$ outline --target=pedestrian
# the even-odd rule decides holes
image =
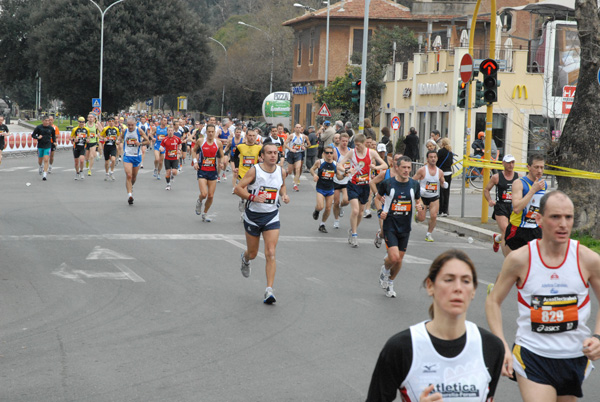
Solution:
[[[369,118],[365,118],[364,121],[364,127],[363,134],[368,138],[372,139],[373,141],[377,141],[377,136],[372,126],[371,120]]]
[[[485,143],[484,142],[485,133],[481,130],[477,135],[477,139],[474,140],[471,146],[473,150],[473,156],[476,158],[483,158],[484,154]]]
[[[494,398],[502,368],[504,349],[501,340],[496,336],[466,319],[467,311],[474,297],[477,286],[477,274],[473,262],[463,251],[452,249],[439,255],[432,263],[423,284],[433,301],[429,311],[430,319],[415,325],[395,335],[388,340],[380,354],[373,372],[366,402],[394,401],[400,392],[402,401],[457,401],[472,401],[491,402]]]
[[[280,200],[287,204],[289,200],[285,184],[285,171],[277,165],[279,152],[275,144],[269,143],[260,148],[260,155],[263,161],[252,166],[243,177],[235,189],[235,193],[246,201],[243,217],[246,236],[247,249],[241,255],[241,272],[244,277],[249,277],[251,272],[250,263],[258,254],[261,233],[265,244],[264,251],[266,262],[265,268],[267,285],[263,300],[264,304],[274,304],[276,300],[273,289],[276,270],[276,248],[279,236],[280,228],[279,212]]]
[[[438,149],[442,147],[441,140],[442,140],[440,132],[437,130],[435,129],[431,131],[430,135],[430,139],[434,141],[436,144]]]
[[[443,172],[444,180],[449,186],[440,189],[440,211],[438,215],[441,217],[447,217],[449,213],[450,187],[452,179],[453,154],[449,138],[444,138],[440,140],[441,147],[437,152],[437,159],[436,166]]]
[[[501,246],[506,229],[509,223],[509,219],[512,212],[512,186],[515,180],[519,179],[519,174],[514,171],[515,159],[513,155],[508,154],[503,157],[502,164],[504,169],[492,176],[483,192],[486,199],[490,207],[494,207],[492,217],[496,222],[499,228],[500,233],[493,233],[493,251],[497,252]],[[496,185],[495,200],[492,200],[490,191]],[[506,257],[509,251],[506,247],[502,247],[503,253]]]
[[[43,182],[47,180],[47,176],[50,154],[52,143],[52,139],[55,134],[55,130],[50,124],[49,116],[44,116],[42,119],[42,124],[37,126],[32,133],[32,138],[37,140],[39,173],[42,177]]]
[[[352,127],[352,123],[351,121],[347,121],[345,124],[345,131],[348,135],[349,136],[348,145],[349,148],[354,148],[354,140],[355,132]]]
[[[416,129],[412,126],[409,130],[409,135],[404,138],[403,143],[405,144],[405,148],[404,155],[409,157],[413,162],[417,162],[419,159],[419,140]]]
[[[597,300],[600,299],[600,256],[577,241],[570,239],[574,217],[574,206],[569,197],[561,191],[551,191],[542,197],[535,218],[542,233],[541,239],[532,239],[527,245],[508,254],[493,289],[486,299],[486,314],[490,330],[501,339],[504,345],[505,355],[502,375],[516,379],[524,402],[542,401],[546,402],[575,401],[583,396],[581,385],[593,367],[590,362],[600,358],[600,321],[596,320],[593,333],[585,324],[591,314],[589,287],[593,289]],[[517,285],[518,305],[517,331],[512,352],[504,335],[501,306],[513,286]]]
[[[439,209],[439,205],[440,187],[447,188],[448,184],[445,182],[443,172],[436,166],[437,158],[437,152],[432,150],[427,152],[426,165],[418,169],[413,179],[420,182],[421,195],[424,204],[429,210],[429,218],[428,229],[425,238],[426,241],[433,242],[432,232],[435,228]]]
[[[384,126],[381,130],[382,137],[381,138],[380,143],[384,144],[386,148],[386,152],[389,156],[393,154],[393,144],[390,137],[390,132],[389,128],[385,127]]]

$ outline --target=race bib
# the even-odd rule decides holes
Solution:
[[[508,190],[502,194],[502,200],[505,201],[511,201],[512,199],[512,191],[510,190]]]
[[[530,315],[531,319],[532,331],[539,333],[559,333],[577,329],[578,323],[578,309],[577,307],[578,299],[577,295],[565,295],[549,296],[533,295],[531,301]]]
[[[254,165],[255,163],[255,157],[253,156],[244,156],[242,162],[244,167],[250,167]]]
[[[535,219],[538,213],[539,209],[538,207],[531,205],[525,216],[525,222],[528,223],[532,224],[536,224],[536,219]]]
[[[274,204],[277,198],[277,195],[278,191],[276,188],[261,186],[259,189],[258,195],[266,195],[266,198],[265,203],[268,204]]]
[[[369,174],[367,173],[363,174],[356,175],[356,183],[359,184],[367,184],[369,181]]]
[[[177,150],[169,150],[168,153],[168,157],[171,158],[176,158],[177,156]]]
[[[323,170],[321,176],[324,179],[329,180],[333,180],[334,176],[334,171],[332,170]]]
[[[293,149],[298,151],[301,150],[301,144],[294,144],[293,147]]]
[[[203,161],[202,166],[207,167],[214,167],[216,162],[216,158],[214,157],[207,157],[203,159]]]
[[[397,200],[397,199],[393,201],[393,202],[390,209],[391,209],[395,216],[396,215],[404,215],[408,214],[411,210],[412,206],[412,202],[409,200],[405,201]]]
[[[158,135],[158,141],[162,141],[165,137],[165,135]]]
[[[428,192],[433,193],[437,192],[438,188],[438,183],[436,182],[426,182],[425,186],[425,190]]]
[[[126,144],[128,145],[126,146],[134,147],[136,146],[136,142],[135,138],[128,138]]]

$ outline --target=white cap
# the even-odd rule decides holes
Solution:
[[[508,163],[515,161],[515,157],[511,154],[508,154],[503,157],[502,161]]]
[[[386,145],[382,143],[379,143],[377,146],[377,152],[386,152],[387,150]]]

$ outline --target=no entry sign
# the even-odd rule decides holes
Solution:
[[[468,53],[466,53],[462,58],[460,64],[460,77],[463,82],[468,82],[472,79],[473,71],[473,60],[472,56]]]

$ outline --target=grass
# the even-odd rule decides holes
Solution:
[[[63,119],[57,119],[56,118],[55,123],[59,128],[60,131],[68,131],[66,126],[73,126],[77,125],[77,121],[75,120],[74,119],[72,125],[69,120],[70,119],[61,120]],[[28,121],[28,123],[33,125],[36,126],[42,124],[42,120],[30,120],[32,121]]]
[[[576,240],[579,240],[581,244],[600,254],[600,240],[593,237],[588,234],[581,233],[577,232],[574,232],[571,237]]]

